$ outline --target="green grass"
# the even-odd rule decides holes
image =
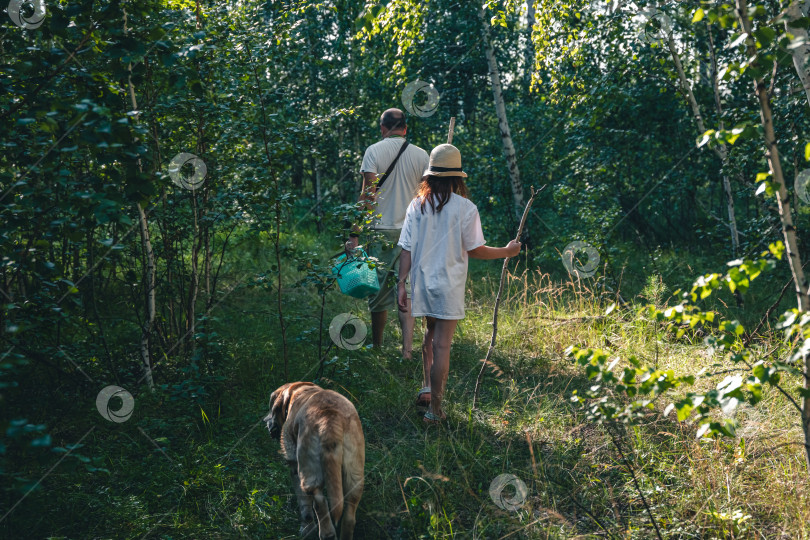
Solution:
[[[500,263],[474,263],[466,296],[468,311],[454,338],[446,400],[448,421],[441,427],[425,427],[413,403],[422,378],[418,349],[413,362],[399,361],[397,325],[389,323],[384,349],[334,350],[320,384],[344,394],[356,405],[366,436],[366,489],[358,513],[357,538],[651,538],[654,533],[634,483],[604,428],[590,423],[570,399],[574,389],[583,392],[591,384],[563,353],[571,343],[600,347],[624,359],[630,354],[680,373],[730,369],[708,356],[700,337],[676,339],[632,310],[619,310],[601,318],[611,298],[595,294],[590,284],[559,281],[539,272],[520,269],[509,278],[501,309],[498,344],[476,410],[470,409],[475,381],[489,342],[493,304]],[[219,335],[198,375],[182,372],[180,363],[159,363],[155,381],[170,385],[151,394],[144,388],[131,388],[137,402],[134,417],[122,424],[107,423],[96,413],[93,398],[103,383],[84,384],[78,397],[28,386],[32,399],[48,399],[50,411],[38,411],[35,420],[46,420],[57,444],[73,443],[92,428],[78,453],[95,459],[104,471],[88,471],[82,461],[68,457],[0,525],[6,537],[104,538],[295,538],[298,525],[286,468],[261,422],[270,392],[285,381],[274,294],[264,289],[239,287],[212,310],[210,328]],[[644,425],[625,428],[622,443],[632,462],[644,494],[666,538],[810,538],[810,496],[797,416],[778,393],[769,390],[761,404],[736,411],[742,426],[737,440],[697,441],[694,427],[652,413]],[[318,296],[294,285],[291,275],[284,290],[291,380],[312,380],[318,365]],[[490,500],[489,485],[500,474],[513,474],[527,485],[527,498],[517,511],[502,510]],[[331,317],[348,311],[369,322],[364,303],[332,292],[326,297],[324,337]],[[37,461],[12,461],[24,478],[36,480],[57,461],[50,454]],[[725,375],[700,377],[697,387],[714,385]],[[662,303],[667,297],[649,286],[644,294]],[[266,253],[245,248],[241,256],[252,261]],[[240,264],[232,263],[230,277],[242,275]],[[5,492],[3,509],[15,503]]]

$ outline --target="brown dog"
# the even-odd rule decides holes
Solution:
[[[323,389],[309,382],[286,383],[271,394],[270,401],[270,412],[264,419],[272,436],[280,435],[281,452],[290,467],[293,487],[298,499],[302,522],[300,533],[302,537],[307,537],[315,531],[313,508],[318,520],[319,539],[336,539],[335,527],[341,521],[341,540],[349,540],[353,537],[356,510],[360,500],[364,484],[364,466],[365,452],[363,431],[356,409],[348,399],[333,391]]]

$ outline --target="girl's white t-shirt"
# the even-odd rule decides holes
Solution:
[[[425,213],[421,212],[421,201],[418,197],[412,201],[407,210],[398,245],[411,253],[412,264],[410,272],[412,312],[413,317],[427,316],[449,320],[463,319],[465,315],[464,301],[468,264],[468,252],[485,244],[479,213],[475,204],[461,196],[452,194],[440,213],[433,213],[429,203],[425,203]]]

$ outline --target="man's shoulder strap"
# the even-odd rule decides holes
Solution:
[[[401,156],[409,144],[407,140],[405,140],[401,147],[397,155],[386,171],[378,180],[377,186],[377,190],[379,190],[390,175],[394,169]]]

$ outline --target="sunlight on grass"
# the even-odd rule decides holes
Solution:
[[[570,344],[596,345],[623,359],[632,353],[651,364],[680,371],[708,370],[695,386],[709,387],[731,366],[715,365],[698,335],[676,340],[661,327],[630,309],[617,309],[605,317],[606,308],[616,301],[610,293],[599,293],[591,283],[554,281],[549,275],[522,271],[509,276],[499,323],[499,337],[491,368],[487,370],[479,410],[470,410],[475,379],[490,339],[493,290],[498,285],[492,268],[474,268],[468,284],[468,316],[459,326],[453,346],[447,394],[448,423],[440,427],[424,427],[413,403],[421,380],[420,339],[415,343],[416,359],[403,363],[398,354],[399,328],[389,323],[383,350],[330,351],[336,358],[319,383],[342,393],[354,401],[363,422],[367,443],[366,490],[359,510],[358,537],[447,538],[459,535],[480,538],[566,538],[605,531],[628,538],[646,538],[653,532],[632,482],[603,428],[589,424],[570,398],[573,391],[586,389],[589,383],[563,354]],[[755,408],[741,406],[736,413],[742,427],[737,440],[695,440],[695,428],[653,412],[642,426],[627,428],[623,444],[630,449],[644,493],[665,535],[735,537],[754,530],[803,535],[810,520],[798,426],[781,396],[772,392]],[[247,292],[230,305],[220,319],[240,321],[220,329],[229,338],[239,394],[221,396],[229,405],[261,414],[270,391],[282,382],[278,374],[264,370],[277,355],[273,314],[262,298]],[[313,378],[317,296],[291,286],[296,301],[290,303],[293,379]],[[515,476],[527,484],[527,496],[517,511],[504,511],[489,496],[490,483],[503,473]],[[277,470],[276,445],[261,433],[250,437],[250,444],[242,447],[244,458]],[[326,305],[327,319],[342,311],[367,319],[364,303],[329,293]],[[256,487],[273,500],[287,500],[292,496],[285,479],[272,486]],[[651,282],[638,301],[666,302],[662,281]],[[291,538],[297,526],[293,519],[272,519],[273,527],[282,526]],[[291,502],[281,512],[294,516]]]

